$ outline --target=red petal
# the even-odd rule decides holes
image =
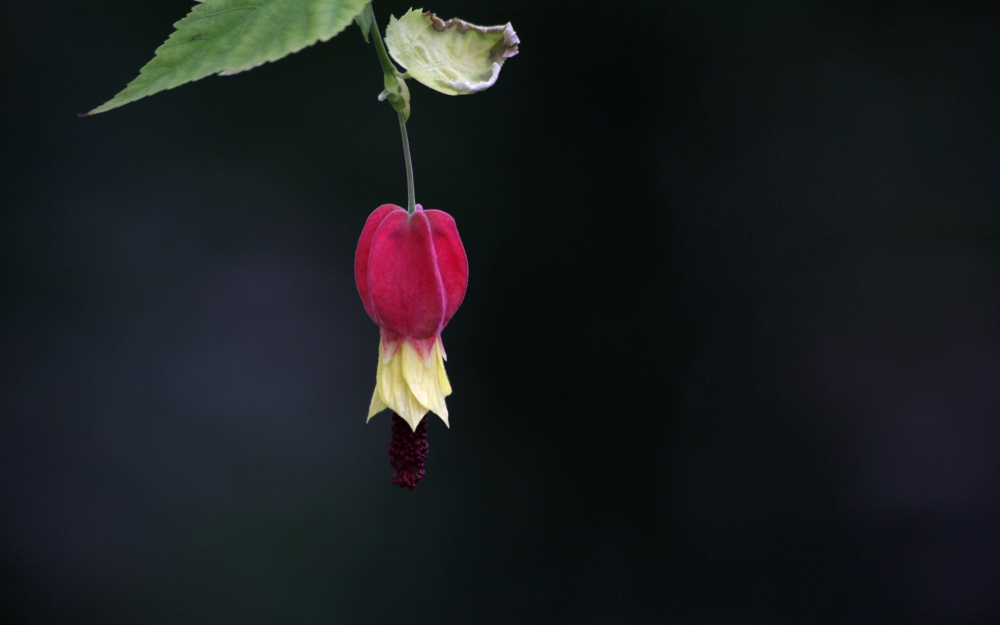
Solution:
[[[366,311],[377,324],[378,320],[375,315],[368,283],[368,268],[370,252],[375,234],[378,227],[389,213],[396,210],[403,211],[401,207],[390,204],[386,204],[377,208],[368,218],[363,229],[358,245],[355,260],[355,275],[357,287]]]
[[[453,218],[448,214],[439,210],[428,210],[424,212],[430,222],[439,273],[443,284],[447,302],[442,328],[450,321],[464,299],[468,282],[468,260]]]
[[[445,292],[436,262],[430,223],[422,209],[410,216],[404,211],[391,211],[375,231],[370,250],[367,275],[375,319],[380,326],[393,334],[420,339],[436,336],[442,330],[446,304]]]

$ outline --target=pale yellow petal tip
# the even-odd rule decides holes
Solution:
[[[394,354],[388,354],[380,342],[379,359],[376,376],[377,382],[370,406],[368,419],[387,408],[391,409],[403,419],[415,430],[420,421],[428,411],[435,412],[449,428],[447,405],[444,398],[452,392],[443,363],[444,351],[439,338],[434,343],[426,359],[420,355],[418,349],[405,339]]]
[[[370,421],[372,417],[389,407],[382,399],[377,382],[370,404],[369,412],[366,422]],[[384,354],[382,341],[380,339],[379,350],[379,355],[376,376],[377,380],[382,377],[383,363],[383,354]]]
[[[370,421],[372,417],[388,408],[388,407],[381,398],[377,388],[376,389],[371,400],[367,421]]]
[[[415,432],[417,427],[426,414],[426,411],[424,415],[420,415],[418,418],[413,415],[406,416],[400,415],[400,416],[411,428],[411,430]]]

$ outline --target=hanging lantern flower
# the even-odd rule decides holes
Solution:
[[[370,215],[361,234],[355,260],[356,283],[366,311],[379,327],[381,336],[375,389],[371,402],[368,419],[388,408],[394,412],[393,438],[390,453],[396,473],[392,482],[412,489],[423,475],[423,461],[427,451],[425,414],[434,411],[448,426],[448,412],[445,399],[452,391],[444,367],[445,353],[440,335],[464,298],[468,280],[467,258],[452,216],[438,210],[423,210],[419,204],[411,215],[398,206],[387,204],[379,207]]]
[[[83,116],[91,116],[214,74],[229,75],[249,70],[334,37],[355,21],[366,43],[373,42],[381,68],[384,88],[377,100],[388,101],[397,113],[406,168],[408,211],[394,205],[382,205],[369,216],[360,238],[355,261],[356,282],[367,313],[379,325],[381,337],[375,387],[368,418],[388,408],[394,412],[390,455],[395,470],[392,482],[413,489],[424,473],[423,464],[427,451],[427,412],[434,412],[448,425],[447,397],[452,390],[444,368],[445,354],[440,334],[464,299],[468,278],[468,262],[452,216],[437,210],[424,211],[415,201],[415,188],[407,125],[411,112],[411,95],[406,81],[411,78],[436,91],[449,95],[470,95],[493,87],[506,60],[518,54],[520,41],[511,24],[481,27],[458,18],[446,20],[418,9],[390,19],[384,41],[370,0],[314,0],[263,2],[261,7],[247,7],[234,0],[199,0],[188,16],[175,23],[176,30],[156,52],[154,57],[120,93]]]

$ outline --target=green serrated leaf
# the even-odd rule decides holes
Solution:
[[[406,75],[437,91],[450,95],[470,94],[485,90],[494,84],[505,60],[517,54],[519,39],[510,24],[485,27],[477,26],[456,18],[444,22],[432,13],[424,13],[419,9],[410,11],[398,19],[392,17],[386,31],[385,40],[391,56],[408,71]]]
[[[154,59],[140,70],[140,75],[110,101],[92,110],[88,115],[104,112],[153,94],[214,74],[229,75],[241,72],[278,59],[321,41],[327,41],[345,29],[365,6],[368,0],[203,0],[184,18],[175,24],[176,31],[156,50]]]

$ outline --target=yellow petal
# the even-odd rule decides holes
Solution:
[[[411,391],[403,373],[403,364],[406,359],[404,355],[407,344],[404,344],[403,348],[398,352],[387,362],[383,361],[381,369],[377,372],[377,390],[383,402],[397,414],[410,424],[411,428],[415,430],[420,421],[429,409],[420,403]]]
[[[435,351],[441,355],[436,360],[437,375],[439,379],[439,385],[445,397],[452,393],[452,389],[444,367],[444,362],[447,358],[442,345],[440,336],[435,343]]]
[[[437,342],[432,347],[427,359],[423,358],[415,347],[406,341],[401,349],[402,372],[410,390],[419,403],[435,413],[447,424],[448,414],[443,392],[440,383],[436,362],[440,360],[440,351],[436,348]]]
[[[381,397],[378,383],[383,367],[383,347],[380,340],[379,353],[376,376],[377,383],[370,403],[370,407],[367,420],[368,422],[375,415],[384,410],[388,407]]]
[[[426,360],[415,346],[406,340],[387,347],[380,342],[379,358],[376,375],[376,387],[370,405],[368,420],[388,407],[408,423],[414,431],[428,411],[433,411],[448,426],[448,411],[445,399],[452,391],[444,366],[444,351],[439,336],[431,347]]]

